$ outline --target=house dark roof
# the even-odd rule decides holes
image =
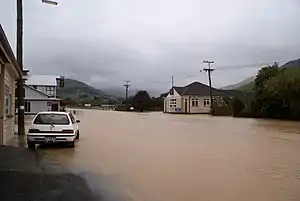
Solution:
[[[174,88],[181,96],[184,95],[196,95],[209,96],[209,86],[206,85],[199,82],[194,82],[184,87],[174,87]],[[212,88],[212,95],[217,96],[215,95],[222,96],[227,96],[222,91],[214,88]]]
[[[181,95],[182,95],[185,88],[186,87],[178,87],[174,86],[173,88]]]
[[[180,96],[187,95],[192,95],[209,96],[209,86],[206,85],[199,82],[194,82],[184,87],[173,87],[179,94]],[[219,96],[231,98],[237,98],[244,101],[252,100],[254,95],[252,94],[247,93],[235,90],[221,90],[214,88],[212,88],[212,95],[215,96]],[[163,94],[166,98],[169,93],[170,92]]]

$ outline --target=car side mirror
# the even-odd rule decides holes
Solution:
[[[76,120],[76,123],[80,123],[80,120]]]

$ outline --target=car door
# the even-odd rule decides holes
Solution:
[[[69,115],[72,123],[73,129],[77,132],[79,130],[79,126],[77,122],[76,124],[76,121],[73,115],[70,113]]]

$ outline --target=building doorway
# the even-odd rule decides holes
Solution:
[[[187,99],[185,99],[185,113],[188,113],[187,109],[188,111],[187,106]]]
[[[59,111],[59,108],[58,103],[52,103],[51,107],[51,111]]]

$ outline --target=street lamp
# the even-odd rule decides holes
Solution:
[[[17,52],[17,60],[22,72],[23,72],[23,0],[17,0],[17,48],[16,46]],[[23,78],[21,74],[21,78],[17,81],[17,96],[18,116],[18,134],[21,135],[25,135],[24,118],[24,99],[25,93],[23,83]],[[40,0],[42,1],[42,3],[54,5],[58,5],[58,3],[54,1],[50,0]]]
[[[58,2],[49,0],[42,0],[42,3],[49,4],[57,6],[58,4]]]

